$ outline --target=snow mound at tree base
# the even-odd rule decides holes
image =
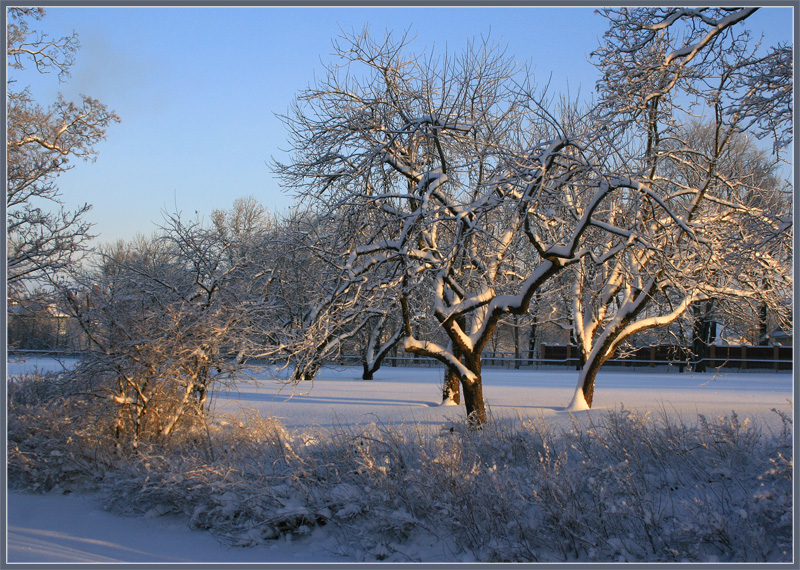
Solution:
[[[576,390],[570,403],[565,409],[565,411],[570,412],[574,412],[585,411],[590,409],[586,401],[581,387],[579,386]]]

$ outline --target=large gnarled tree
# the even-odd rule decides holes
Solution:
[[[560,109],[557,120],[534,92],[528,70],[515,65],[498,49],[484,42],[470,46],[460,55],[411,54],[405,37],[396,42],[390,34],[378,41],[365,32],[335,44],[338,61],[328,67],[325,75],[301,94],[284,121],[289,130],[293,154],[288,162],[274,164],[286,184],[318,212],[346,219],[357,236],[345,251],[330,250],[331,259],[338,256],[345,287],[390,286],[401,308],[405,351],[438,359],[460,383],[469,420],[480,425],[487,419],[481,379],[482,353],[502,316],[525,313],[534,295],[556,274],[586,257],[599,264],[619,254],[635,237],[635,228],[625,228],[626,220],[612,220],[611,197],[630,188],[629,180],[601,176],[587,158],[575,131],[580,122],[569,109]],[[431,311],[438,324],[435,330],[419,328],[419,311]],[[585,238],[599,234],[609,237],[588,247]],[[641,195],[651,195],[648,188],[636,188]]]

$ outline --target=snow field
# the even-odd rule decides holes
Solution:
[[[484,395],[491,415],[497,418],[545,419],[552,424],[562,426],[570,422],[571,418],[597,414],[620,407],[643,412],[664,410],[675,417],[693,421],[700,412],[713,417],[736,411],[741,417],[756,420],[773,428],[780,428],[781,421],[771,408],[792,415],[793,378],[789,373],[759,372],[691,373],[635,371],[604,371],[599,374],[593,410],[574,414],[564,412],[573,395],[578,372],[568,369],[537,370],[488,368],[483,371]],[[324,368],[316,380],[294,386],[281,384],[263,370],[254,370],[252,381],[242,381],[235,391],[218,391],[214,399],[215,413],[230,413],[242,409],[254,410],[264,417],[275,417],[289,430],[317,427],[329,428],[340,423],[349,424],[371,423],[377,420],[388,423],[411,423],[436,429],[444,423],[463,420],[464,406],[441,406],[442,369],[434,367],[383,367],[377,372],[375,381],[362,381],[358,367]]]
[[[301,385],[292,397],[266,375],[215,397],[215,419],[208,432],[176,441],[171,449],[151,449],[98,475],[94,491],[111,513],[144,517],[119,521],[185,521],[190,529],[213,533],[228,560],[281,560],[394,561],[791,561],[791,375],[770,373],[713,375],[604,373],[599,377],[594,410],[572,414],[562,412],[574,389],[575,371],[485,370],[484,383],[492,420],[482,431],[465,429],[462,406],[439,406],[441,371],[433,368],[384,368],[371,383],[360,380],[356,368],[324,369],[310,391]],[[177,554],[196,561],[190,547],[184,532],[175,532]],[[9,519],[18,541],[26,535]],[[121,549],[119,559],[139,560]]]

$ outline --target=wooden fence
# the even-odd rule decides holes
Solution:
[[[636,348],[620,357],[609,360],[607,364],[626,366],[654,366],[669,364],[681,367],[688,366],[696,367],[700,362],[704,362],[707,368],[737,368],[742,370],[755,369],[792,370],[793,351],[791,346],[712,346],[708,347],[706,358],[698,359],[686,348],[674,346],[657,346]],[[579,353],[576,346],[564,345],[550,345],[542,344],[540,350],[541,355],[539,361],[543,363],[577,366],[579,362]]]

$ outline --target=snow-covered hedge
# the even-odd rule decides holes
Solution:
[[[454,561],[783,561],[792,560],[792,469],[791,420],[785,416],[781,433],[765,431],[732,413],[724,417],[677,421],[665,413],[653,417],[622,409],[575,418],[568,430],[551,428],[545,421],[490,421],[481,431],[453,424],[434,432],[415,424],[351,426],[290,433],[275,420],[254,414],[225,419],[157,446],[140,446],[135,452],[117,456],[96,439],[94,449],[86,447],[90,439],[69,416],[73,410],[66,400],[49,399],[47,406],[31,402],[9,406],[9,474],[11,484],[45,491],[68,480],[82,481],[100,492],[110,510],[123,515],[158,516],[172,512],[185,516],[190,527],[208,530],[227,545],[246,547],[288,536],[303,536],[319,526],[339,537],[340,554],[351,560],[414,561],[419,544],[442,544]]]

